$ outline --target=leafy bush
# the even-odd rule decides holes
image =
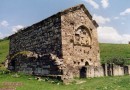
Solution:
[[[105,63],[111,64],[122,65],[129,65],[130,64],[129,60],[122,57],[115,56],[114,58],[114,56],[112,57],[107,58],[103,61],[105,62],[101,62],[104,64]]]

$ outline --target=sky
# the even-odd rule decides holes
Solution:
[[[128,44],[128,43],[130,40],[130,4],[130,0],[0,0],[0,38],[3,38],[8,36],[16,32],[17,32],[18,29],[29,26],[46,18],[58,12],[76,5],[80,4],[84,4],[85,6],[89,11],[93,17],[94,21],[95,19],[99,25],[99,26],[97,29],[98,35],[98,39],[100,43],[115,43]]]

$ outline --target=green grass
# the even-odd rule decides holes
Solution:
[[[130,58],[130,45],[128,44],[108,44],[100,43],[99,47],[100,45],[100,53],[101,61],[103,62],[109,58],[112,57],[119,57],[126,58],[124,59]]]
[[[4,41],[0,41],[0,63],[5,61],[6,58],[8,54],[9,48],[9,40],[2,40]]]
[[[126,76],[110,77],[101,77],[95,78],[81,79],[77,79],[79,82],[79,80],[83,81],[83,80],[87,82],[80,84],[72,83],[68,85],[65,85],[60,82],[59,84],[55,83],[50,83],[53,81],[49,80],[51,81],[44,81],[44,79],[43,77],[43,81],[39,81],[34,78],[35,77],[24,75],[20,75],[20,77],[13,77],[12,74],[3,74],[5,75],[0,75],[0,88],[8,88],[12,86],[8,85],[3,85],[3,83],[11,83],[15,82],[16,83],[13,86],[13,88],[16,88],[16,90],[129,90],[130,88],[130,76]],[[15,85],[17,83],[19,83],[23,84],[21,86],[17,86]],[[30,80],[28,79],[31,78]]]

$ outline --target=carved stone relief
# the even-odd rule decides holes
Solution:
[[[75,34],[74,43],[76,45],[86,46],[90,46],[91,44],[91,35],[87,27],[83,26],[79,26],[81,27],[77,28],[77,30],[75,30]]]

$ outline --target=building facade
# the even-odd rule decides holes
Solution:
[[[98,25],[92,18],[92,17],[89,12],[82,3],[79,5],[75,6],[60,12],[48,18],[30,26],[20,30],[16,33],[12,35],[9,37],[10,41],[9,60],[8,67],[10,70],[22,72],[35,75],[48,76],[54,76],[59,77],[64,81],[74,77],[84,77],[91,76],[92,73],[94,78],[95,74],[103,76],[100,67],[100,54],[98,42],[97,37],[97,29]],[[88,65],[90,69],[92,66],[94,70],[94,71],[89,73],[89,69],[87,70]],[[96,73],[94,68],[98,68]]]

